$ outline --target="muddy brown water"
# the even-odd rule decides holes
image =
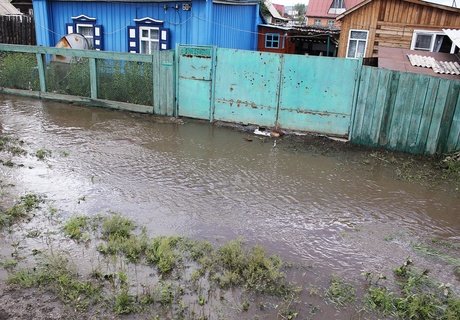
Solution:
[[[410,253],[411,242],[424,238],[439,238],[458,241],[460,233],[460,204],[459,193],[442,185],[424,185],[396,179],[393,169],[376,165],[371,168],[362,161],[364,156],[362,151],[326,151],[294,144],[286,137],[276,140],[251,136],[252,142],[247,141],[248,133],[185,119],[184,124],[157,122],[149,116],[8,96],[0,96],[0,123],[3,133],[11,134],[25,141],[30,150],[45,148],[53,152],[48,162],[40,162],[30,156],[23,160],[24,167],[20,170],[0,167],[1,179],[14,184],[18,192],[34,192],[45,195],[68,215],[80,212],[94,214],[110,210],[126,214],[155,235],[181,235],[218,242],[241,236],[250,244],[258,244],[294,263],[311,267],[311,272],[324,282],[331,273],[346,274],[359,279],[361,271],[390,269],[400,264]],[[442,265],[435,262],[430,267],[442,273]],[[456,283],[451,274],[445,274],[446,280]]]

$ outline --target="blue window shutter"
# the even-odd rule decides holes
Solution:
[[[139,53],[138,34],[138,27],[130,26],[128,26],[128,52],[133,53]]]
[[[102,51],[104,49],[103,36],[103,29],[102,25],[94,25],[93,32],[93,37],[94,49],[98,51]]]
[[[170,48],[170,29],[166,28],[160,28],[160,50],[169,50]]]
[[[66,23],[65,26],[66,34],[68,34],[75,33],[76,31],[73,23]]]

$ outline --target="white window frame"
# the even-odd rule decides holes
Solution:
[[[281,36],[279,33],[266,33],[265,36],[265,48],[274,49],[278,49],[280,48]],[[270,41],[272,45],[270,46],[267,46],[267,37],[272,35],[272,40],[268,40]],[[274,41],[275,42],[277,43],[277,47],[273,46]],[[277,42],[273,37],[275,36],[277,36]]]
[[[349,32],[347,44],[346,54],[346,58],[351,59],[355,59],[364,58],[366,54],[368,44],[369,32],[368,30],[352,29],[350,29]],[[350,40],[355,40],[359,42],[360,41],[365,41],[362,39],[352,39],[351,37],[351,33],[353,32],[365,32],[366,34],[365,45],[364,50],[363,57],[356,57],[356,50],[354,56],[355,57],[348,57],[348,53],[350,44]],[[358,45],[355,47],[358,48]]]
[[[158,50],[160,50],[160,39],[161,35],[160,34],[160,28],[158,27],[144,26],[139,26],[139,49],[139,53],[143,53],[141,51],[142,46],[141,45],[142,41],[147,41],[149,44],[148,48],[148,52],[143,54],[152,54],[151,46],[151,42],[157,42],[158,44]],[[150,32],[153,30],[157,30],[158,32],[158,38],[156,39],[151,39],[150,36]],[[148,30],[149,34],[149,38],[148,36],[147,38],[142,36],[142,31],[144,30]]]
[[[429,52],[433,52],[434,49],[436,36],[440,35],[446,37],[448,36],[443,32],[442,31],[424,30],[414,30],[413,33],[411,45],[410,49],[412,50],[416,50]],[[428,50],[420,48],[415,48],[417,37],[419,35],[427,35],[431,36],[430,48]],[[450,52],[453,53],[455,49],[455,45],[453,42],[452,45]]]
[[[335,20],[330,19],[327,21],[328,27],[330,27],[331,28],[335,26]]]
[[[317,26],[321,26],[322,24],[322,20],[320,19],[314,19],[314,25]]]
[[[76,25],[75,23],[76,33],[80,33],[79,30],[80,27],[88,27],[92,28],[92,31],[93,35],[91,36],[84,35],[84,36],[89,42],[92,49],[94,46],[94,26],[93,24],[77,23]]]

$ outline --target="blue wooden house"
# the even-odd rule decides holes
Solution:
[[[258,0],[197,0],[181,1],[159,0],[114,0],[110,1],[70,0],[33,0],[33,4],[37,37],[37,45],[54,46],[65,35],[71,33],[79,33],[84,35],[89,41],[95,50],[141,53],[150,53],[154,50],[174,49],[176,44],[203,45],[215,45],[220,47],[253,50],[257,50],[257,26],[260,22]]]

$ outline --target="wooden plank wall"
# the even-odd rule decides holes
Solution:
[[[35,45],[36,41],[35,26],[33,17],[29,16],[0,16],[0,43],[13,44]]]
[[[399,72],[364,66],[362,71],[358,89],[358,96],[350,136],[353,143],[369,146],[384,147],[388,149],[419,154],[431,154],[455,151],[460,149],[460,81],[454,81],[423,75]]]
[[[375,0],[342,18],[342,24],[338,55],[340,57],[345,57],[350,29],[354,29],[369,30],[369,35],[368,44],[366,52],[366,57],[378,57],[378,46],[395,47],[399,48],[410,49],[412,39],[413,31],[417,29],[441,31],[444,28],[458,28],[460,25],[460,10],[452,8],[443,9],[436,5],[426,4],[417,1],[393,0]]]

